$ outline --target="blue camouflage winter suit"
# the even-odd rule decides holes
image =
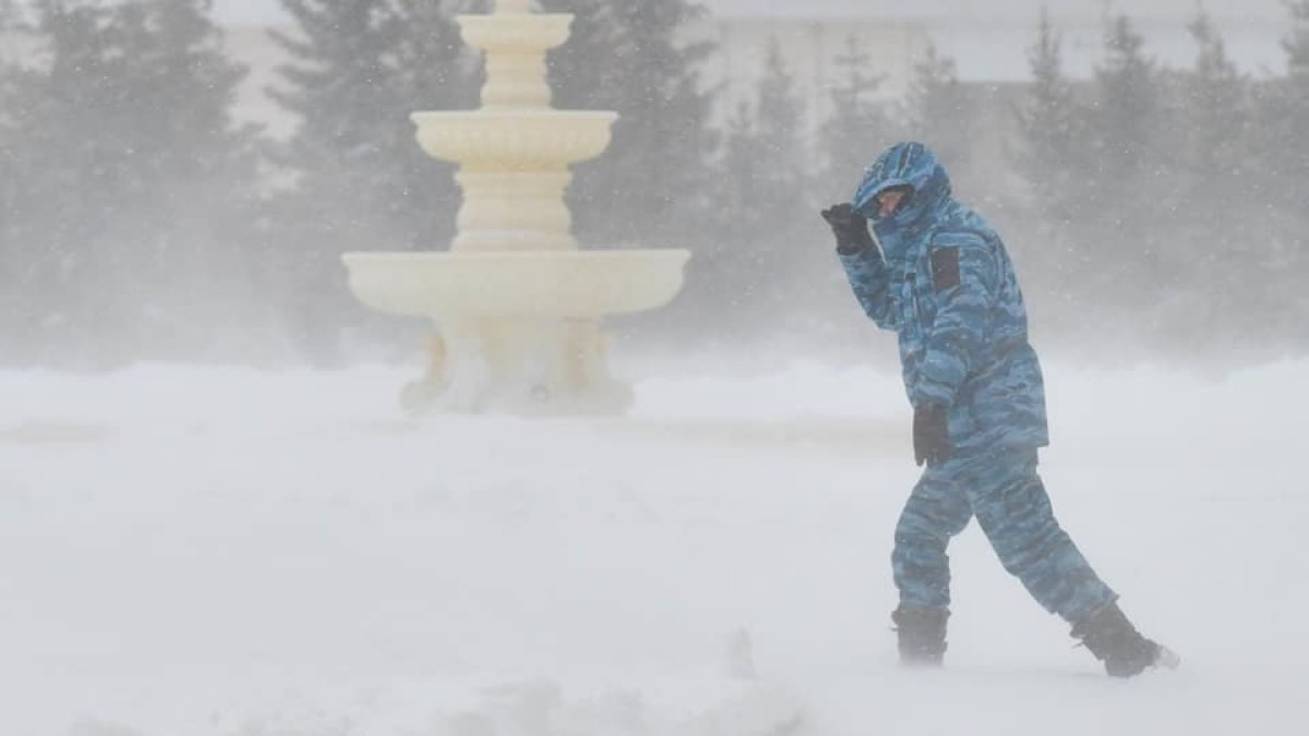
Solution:
[[[902,143],[888,150],[868,169],[851,205],[871,222],[881,248],[867,247],[840,256],[857,300],[878,326],[898,333],[904,382],[912,405],[944,405],[952,455],[942,462],[930,463],[910,496],[894,534],[893,571],[903,607],[944,608],[950,605],[947,542],[964,529],[974,514],[1007,570],[1016,575],[1041,605],[1073,623],[1116,600],[1057,522],[1037,470],[1037,448],[1048,444],[1042,375],[1037,357],[1028,341],[1026,313],[1016,277],[1003,243],[985,220],[953,198],[948,176],[931,151],[919,143]],[[908,186],[910,192],[896,212],[881,220],[876,197],[889,188]]]

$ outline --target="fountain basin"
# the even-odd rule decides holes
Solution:
[[[661,307],[671,301],[682,287],[689,251],[660,249],[603,251],[456,253],[442,252],[392,253],[350,253],[343,256],[353,293],[365,304],[380,311],[398,315],[430,317],[438,321],[454,317],[594,319],[602,315],[632,313]]]
[[[488,51],[511,50],[520,52],[529,51],[543,51],[560,46],[567,41],[574,16],[570,14],[500,13],[494,15],[460,15],[457,19],[462,31],[462,38],[469,46]]]
[[[474,111],[430,112],[414,113],[411,118],[418,128],[418,142],[431,157],[461,163],[465,171],[530,172],[564,170],[569,165],[599,156],[611,143],[611,127],[619,116],[613,112],[541,110],[483,110]]]

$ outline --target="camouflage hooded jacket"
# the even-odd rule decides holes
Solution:
[[[985,220],[953,198],[948,175],[933,153],[920,143],[901,143],[884,152],[868,170],[855,195],[853,207],[872,222],[879,246],[840,256],[857,300],[878,326],[898,333],[903,376],[909,398],[914,407],[933,403],[948,406],[949,430],[956,452],[964,454],[1002,448],[1034,448],[1048,444],[1043,381],[1038,359],[1028,342],[1027,317],[1017,279],[1003,242]],[[893,186],[911,189],[894,215],[878,218],[876,197]]]

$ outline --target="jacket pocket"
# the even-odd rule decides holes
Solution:
[[[1047,441],[1044,387],[1039,367],[1033,355],[1017,357],[978,387],[972,409],[979,430],[995,441],[1015,440],[1020,445],[1042,445]]]

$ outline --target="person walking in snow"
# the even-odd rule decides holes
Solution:
[[[982,217],[954,199],[946,171],[926,146],[912,141],[891,146],[868,169],[851,202],[835,205],[821,212],[836,236],[838,254],[857,300],[878,327],[897,332],[904,382],[914,411],[913,442],[916,463],[927,466],[911,494],[896,527],[892,565],[901,603],[892,614],[902,663],[941,665],[945,651],[950,599],[947,544],[975,516],[1006,570],[1018,577],[1037,602],[1071,624],[1073,633],[1114,677],[1131,677],[1153,666],[1177,666],[1175,654],[1140,634],[1119,608],[1116,594],[1103,582],[1057,522],[1037,469],[1039,448],[1048,444],[1043,382],[1037,355],[1028,341],[1027,316],[1016,276],[1002,240]]]

